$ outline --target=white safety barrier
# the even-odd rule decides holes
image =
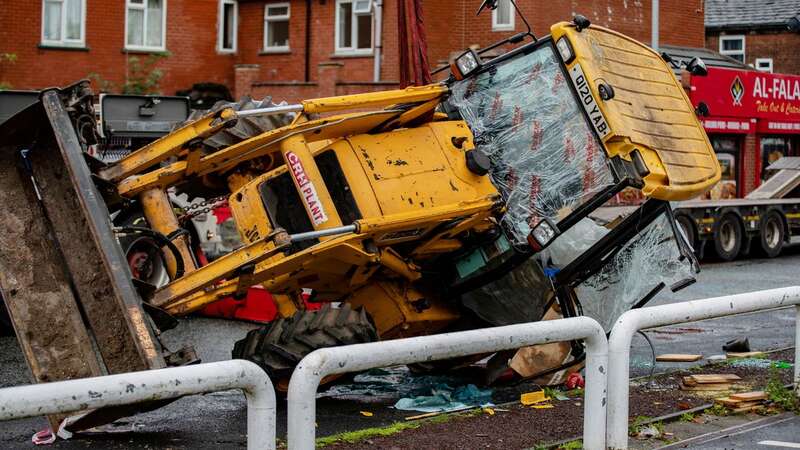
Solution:
[[[247,402],[247,416],[248,450],[275,449],[276,400],[273,386],[265,372],[252,362],[241,360],[227,361],[72,380],[30,385],[0,389],[0,421],[43,415],[69,413],[110,406],[118,406],[147,401],[175,398],[180,396],[236,389],[243,389]]]
[[[587,317],[573,318],[512,325],[499,327],[320,349],[313,352],[302,359],[292,375],[288,391],[288,449],[293,450],[309,450],[315,448],[316,391],[325,376],[394,365],[406,364],[514,349],[531,345],[580,339],[584,339],[586,343],[586,379],[584,405],[584,448],[592,450],[605,449],[605,415],[607,376],[607,341],[604,330],[597,322]]]
[[[796,327],[800,325],[800,286],[783,288],[649,307],[631,310],[623,314],[614,325],[609,340],[609,371],[608,376],[611,381],[608,386],[608,423],[607,446],[612,449],[628,449],[629,379],[630,348],[633,335],[639,330],[715,318],[737,314],[759,311],[795,305],[796,311]],[[800,373],[800,332],[796,329],[796,335],[794,377],[796,388]]]

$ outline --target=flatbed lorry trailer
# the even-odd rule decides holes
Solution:
[[[673,205],[677,222],[700,258],[710,249],[721,259],[727,261],[756,252],[771,258],[779,255],[785,246],[800,241],[800,198],[758,199],[745,198],[741,199],[699,200],[680,202]]]

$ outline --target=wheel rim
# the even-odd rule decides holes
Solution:
[[[766,222],[765,226],[764,235],[765,243],[767,247],[771,249],[775,248],[779,245],[780,241],[780,237],[781,231],[778,224],[775,219],[771,219]]]
[[[720,228],[720,243],[722,248],[724,252],[729,253],[733,251],[735,247],[736,243],[736,232],[734,224],[728,221],[722,224]]]

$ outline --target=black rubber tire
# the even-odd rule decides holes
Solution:
[[[784,222],[783,218],[780,212],[773,210],[768,212],[761,220],[759,237],[761,249],[764,255],[769,258],[773,258],[779,255],[783,247],[785,235]]]
[[[373,342],[379,339],[374,325],[364,309],[353,310],[347,303],[335,309],[331,304],[327,304],[319,311],[298,311],[290,318],[278,319],[260,328],[248,332],[245,338],[236,342],[232,354],[233,358],[250,360],[262,367],[274,381],[288,379],[297,363],[305,356],[316,349],[344,345]]]
[[[684,232],[686,236],[687,242],[690,248],[697,254],[697,230],[695,226],[694,222],[691,217],[687,215],[681,214],[675,218],[677,224]]]
[[[732,261],[738,256],[741,250],[744,236],[741,223],[737,217],[733,214],[728,213],[723,215],[716,224],[713,235],[715,251],[720,258],[725,261]]]

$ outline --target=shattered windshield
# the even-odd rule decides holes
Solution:
[[[678,285],[683,281],[694,277],[696,270],[690,259],[683,257],[673,228],[668,215],[662,214],[636,234],[634,238],[629,241],[597,272],[575,287],[575,293],[581,304],[583,314],[597,320],[606,331],[610,330],[619,316],[630,309],[662,283],[668,288]]]
[[[502,222],[510,240],[517,245],[524,245],[531,229],[545,217],[557,222],[577,207],[614,182],[600,142],[589,126],[571,91],[553,47],[546,43],[530,52],[500,63],[473,77],[453,84],[450,103],[458,110],[473,132],[477,149],[489,157],[491,163],[490,178],[503,196],[507,206]]]

